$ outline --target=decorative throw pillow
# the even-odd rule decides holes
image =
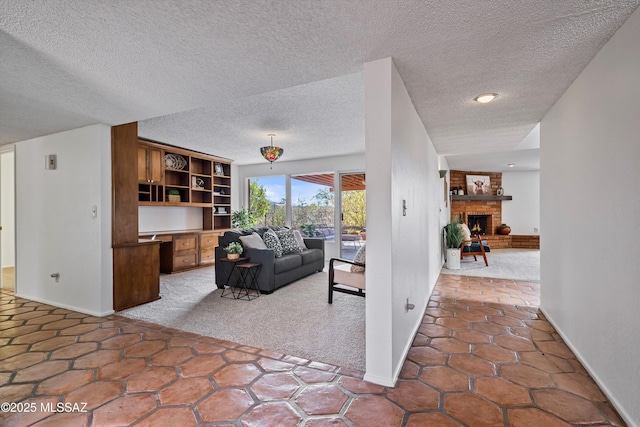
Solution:
[[[276,258],[282,257],[283,253],[282,246],[276,233],[272,230],[269,230],[264,233],[263,238],[264,243],[268,249],[272,249]]]
[[[305,250],[309,248],[305,245],[304,238],[303,239],[302,235],[299,230],[295,230],[293,231],[295,239],[298,243],[299,247],[304,251]]]
[[[283,255],[302,252],[302,249],[299,245],[294,235],[293,231],[288,229],[284,229],[275,232],[279,239],[282,247]]]
[[[461,223],[460,222],[459,227],[461,229],[463,238],[466,246],[470,246],[471,244],[471,233],[469,228],[467,224]]]
[[[366,244],[361,246],[361,247],[356,254],[353,260],[355,262],[361,263],[364,264],[366,263]],[[351,272],[363,272],[365,271],[365,267],[355,265],[351,265]]]
[[[238,237],[245,248],[262,249],[268,249],[264,242],[262,238],[256,233],[254,232],[250,235]]]

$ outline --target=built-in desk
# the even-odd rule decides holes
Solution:
[[[191,229],[189,230],[180,230],[149,232],[141,233],[139,238],[149,239],[153,239],[161,242],[160,251],[160,271],[163,273],[172,273],[189,269],[213,265],[215,260],[214,253],[215,248],[218,244],[218,237],[227,230],[213,230]]]

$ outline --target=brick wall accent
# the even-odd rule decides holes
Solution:
[[[516,248],[540,249],[540,235],[513,235],[511,241],[511,247]]]
[[[451,217],[460,216],[464,222],[467,222],[468,215],[490,215],[490,226],[488,226],[487,235],[493,235],[497,234],[496,228],[502,224],[502,201],[461,201],[451,200]],[[498,188],[502,186],[502,173],[497,172],[484,172],[458,171],[452,170],[450,173],[450,188],[455,188],[462,187],[467,195],[466,184],[466,175],[489,175],[490,181],[492,191],[492,195],[496,195]]]

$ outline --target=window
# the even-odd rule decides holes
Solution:
[[[286,176],[272,176],[274,177],[254,178],[249,179],[249,208],[257,220],[257,226],[284,226],[286,221]]]
[[[291,176],[292,219],[291,224],[293,229],[297,229],[301,231],[303,235],[311,237],[321,237],[332,242],[335,238],[334,227],[334,191],[333,184],[334,176],[332,172],[326,174],[300,175]]]

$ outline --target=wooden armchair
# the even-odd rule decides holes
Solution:
[[[473,256],[475,261],[477,261],[477,256],[482,256],[484,260],[486,266],[488,267],[488,261],[486,256],[486,252],[490,251],[490,248],[483,243],[481,236],[475,234],[472,235],[470,240],[464,240],[461,246],[461,259],[467,256]]]
[[[338,258],[331,258],[329,265],[329,276],[328,303],[332,305],[333,296],[333,292],[340,292],[365,297],[365,272],[351,272],[351,265],[365,267],[365,264],[360,263],[349,260]]]

